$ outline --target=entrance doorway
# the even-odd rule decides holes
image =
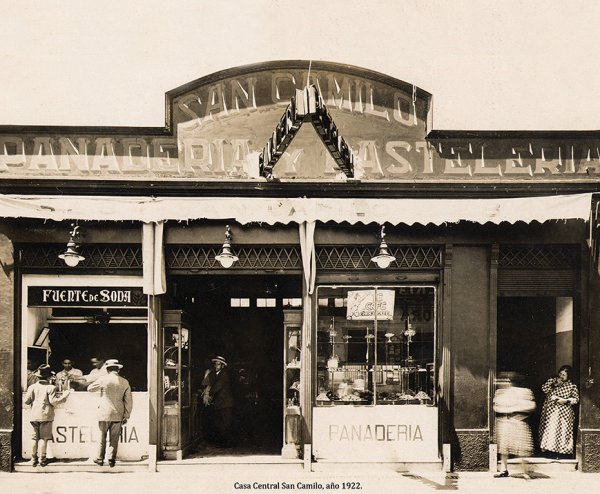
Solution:
[[[525,377],[523,385],[531,389],[535,396],[537,407],[535,412],[531,414],[530,419],[536,453],[540,453],[538,433],[540,415],[545,396],[541,388],[550,377],[555,376],[559,367],[566,364],[573,365],[573,297],[498,297],[497,349],[497,373],[509,371],[517,372]]]
[[[230,275],[226,276],[175,276],[171,278],[173,296],[167,306],[181,309],[188,314],[192,322],[192,390],[197,402],[197,418],[196,456],[207,456],[250,454],[280,455],[283,442],[283,333],[283,308],[300,305],[302,284],[301,276],[247,275]],[[226,359],[233,400],[233,422],[226,448],[215,433],[214,407],[203,405],[201,395],[205,371],[211,368],[211,361],[217,355]]]

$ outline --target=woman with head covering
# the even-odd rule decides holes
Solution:
[[[574,442],[574,422],[575,418],[574,407],[579,401],[578,387],[570,381],[572,369],[569,365],[564,365],[559,369],[558,376],[551,378],[541,387],[546,396],[541,415],[539,431],[540,445],[542,451],[558,458],[562,455],[572,455]]]

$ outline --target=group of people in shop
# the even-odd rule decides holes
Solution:
[[[84,390],[101,375],[106,374],[105,362],[102,358],[93,356],[90,361],[91,369],[89,373],[84,375],[83,371],[74,367],[75,361],[68,357],[63,359],[62,363],[63,369],[52,375],[51,379],[52,383],[56,385],[60,392],[67,389]],[[27,371],[27,388],[38,380],[35,371],[37,369],[32,369],[32,362],[28,360]]]
[[[108,464],[111,468],[115,466],[121,429],[130,417],[133,404],[130,383],[118,374],[123,366],[117,359],[104,360],[94,356],[91,360],[92,369],[89,374],[83,375],[82,371],[73,367],[74,361],[70,359],[63,359],[63,370],[55,374],[49,365],[43,363],[34,372],[28,369],[27,381],[28,385],[25,397],[25,405],[31,407],[30,420],[32,428],[32,463],[34,467],[47,465],[47,442],[53,439],[54,406],[62,402],[67,401],[74,383],[80,383],[90,392],[99,394],[96,412],[100,437],[96,456],[92,459],[98,466],[103,466],[106,453],[108,453]]]
[[[514,372],[503,373],[499,380],[500,386],[494,395],[494,410],[496,414],[496,434],[498,450],[500,457],[500,469],[494,476],[498,478],[509,477],[508,466],[509,454],[521,458],[524,478],[529,478],[527,458],[533,454],[533,438],[527,418],[537,408],[533,392],[522,385],[523,376]],[[579,403],[579,395],[577,387],[571,380],[572,367],[564,364],[558,371],[558,375],[547,380],[542,386],[545,397],[541,412],[539,427],[539,447],[543,455],[555,459],[566,458],[573,454],[575,412],[573,407]]]

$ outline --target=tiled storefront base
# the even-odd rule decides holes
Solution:
[[[456,444],[453,444],[452,451],[453,469],[456,471],[485,471],[489,470],[489,445],[490,443],[489,430],[485,429],[463,429],[461,430],[456,430]]]
[[[4,471],[6,472],[11,471],[12,467],[12,456],[13,458],[11,441],[12,437],[12,431],[0,431],[0,471]]]
[[[583,472],[600,472],[600,429],[582,429],[581,432],[582,454],[582,463],[581,467]]]

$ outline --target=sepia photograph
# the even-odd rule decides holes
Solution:
[[[469,493],[590,492],[600,483],[600,205],[600,5],[594,1],[390,0],[377,1],[205,0],[146,1],[0,0],[0,486],[7,492],[269,493],[342,491],[423,493],[447,490]]]

